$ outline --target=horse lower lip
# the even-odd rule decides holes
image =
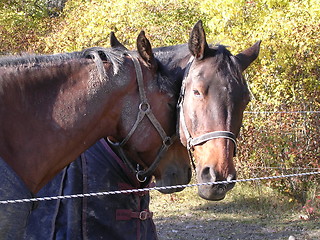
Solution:
[[[213,191],[214,189],[215,191],[221,193],[219,192],[224,193],[227,191],[228,187],[226,184],[218,184],[220,185],[215,185],[217,186],[213,187]]]
[[[235,183],[232,183],[228,184],[217,184],[205,186],[201,186],[198,188],[198,192],[199,196],[207,200],[215,201],[219,201],[225,198],[226,195],[228,191],[232,189],[234,187]]]
[[[226,192],[225,190],[222,191],[218,189],[212,190],[214,189],[207,189],[199,188],[198,191],[199,196],[207,200],[215,201],[219,201],[225,198]]]
[[[160,190],[158,191],[164,194],[169,194],[182,191],[183,190],[185,189],[183,188],[171,188],[173,189],[168,189]]]

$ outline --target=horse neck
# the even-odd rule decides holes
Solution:
[[[74,62],[48,67],[42,71],[26,70],[12,78],[12,74],[6,75],[2,74],[2,84],[4,80],[8,83],[2,85],[0,96],[0,119],[2,131],[0,131],[0,155],[16,172],[24,181],[29,189],[35,193],[65,166],[74,160],[86,149],[105,134],[115,128],[115,121],[103,117],[107,115],[106,110],[109,101],[107,83],[99,80],[93,81],[97,76],[96,67],[94,63],[88,64],[89,59],[80,64]],[[101,126],[110,126],[107,130]]]

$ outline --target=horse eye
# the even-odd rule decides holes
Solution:
[[[196,96],[200,96],[201,95],[199,91],[197,90],[193,90],[193,94]]]

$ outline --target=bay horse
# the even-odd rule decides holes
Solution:
[[[227,50],[225,46],[217,45],[209,47],[201,21],[199,21],[194,27],[191,33],[188,46],[193,58],[188,61],[184,75],[183,84],[181,90],[179,108],[179,126],[180,138],[182,142],[196,161],[197,179],[198,183],[222,181],[228,181],[236,179],[236,171],[233,161],[237,148],[236,139],[239,134],[242,123],[243,113],[250,100],[250,96],[247,83],[242,73],[258,56],[260,49],[261,40],[257,42],[251,47],[234,56]],[[223,199],[228,191],[234,187],[234,183],[227,184],[207,185],[199,185],[198,192],[201,197],[208,200],[219,200]]]
[[[152,217],[152,213],[149,209],[150,196],[148,191],[145,192],[111,195],[97,197],[84,198],[66,199],[55,201],[41,201],[30,215],[26,229],[26,234],[25,239],[102,239],[107,237],[111,239],[157,239],[157,235]],[[62,195],[71,195],[80,193],[101,192],[150,187],[150,179],[143,182],[139,181],[121,158],[123,158],[122,153],[110,138],[100,140],[87,150],[46,185],[42,188],[38,194],[39,197],[44,197]],[[174,107],[176,106],[181,86],[181,82],[177,81],[173,78],[167,78],[168,84],[162,87],[171,88],[163,91],[174,93],[175,97],[175,102],[170,104]],[[113,32],[110,34],[111,46],[125,52],[128,51],[123,45],[119,43]],[[161,185],[170,185],[170,182],[166,183],[164,181],[173,177],[176,172],[171,172],[171,176],[161,179]],[[172,191],[166,190],[162,190],[163,193],[169,193]],[[144,144],[149,144],[148,140]]]
[[[137,39],[137,53],[124,51],[118,49],[92,48],[79,52],[51,55],[27,56],[19,58],[1,58],[0,63],[0,158],[2,182],[1,193],[1,200],[25,198],[30,198],[40,190],[46,183],[84,151],[98,140],[106,136],[121,151],[123,156],[130,156],[126,165],[136,172],[137,178],[142,181],[151,175],[155,176],[158,186],[164,184],[184,184],[190,181],[190,164],[187,153],[179,141],[174,141],[176,116],[175,105],[177,100],[175,94],[168,90],[167,83],[170,77],[163,66],[154,57],[150,43],[142,30]],[[32,207],[31,203],[19,203],[11,206],[0,204],[0,237],[5,236],[9,239],[20,239],[21,229],[25,226],[27,217]],[[156,165],[152,164],[155,159]]]
[[[136,195],[131,193],[111,196],[105,196],[102,198],[96,198],[64,200],[61,202],[42,202],[39,208],[35,210],[31,216],[32,220],[28,226],[28,234],[26,239],[39,239],[47,236],[62,237],[65,239],[74,239],[80,236],[84,239],[91,238],[108,236],[115,239],[156,239],[156,235],[153,223],[148,209],[149,203],[149,195],[146,193]],[[69,166],[61,176],[55,178],[55,182],[48,186],[43,194],[45,196],[52,195],[63,194],[72,194],[86,190],[104,191],[112,186],[112,190],[120,190],[124,185],[128,188],[139,187],[125,167],[120,168],[114,164],[116,161],[109,158],[119,158],[111,152],[110,148],[104,140],[96,144]],[[170,72],[176,76],[171,84],[180,88],[187,73],[194,70],[189,69],[193,53],[187,44],[168,47],[163,47],[154,49],[154,53],[157,58]],[[112,32],[111,37],[111,46],[127,52],[127,50],[116,38]],[[195,26],[191,33],[191,38],[200,31],[204,32],[200,21]],[[112,163],[114,170],[109,174],[105,174],[108,163]],[[102,182],[94,181],[95,174],[92,173],[97,173],[103,180]],[[220,200],[220,195],[211,195],[211,200]],[[144,219],[140,219],[140,215],[143,211],[146,214]],[[102,154],[100,162],[91,158],[96,158]],[[240,54],[246,54],[252,50],[248,49]],[[189,115],[185,115],[185,119],[192,120]],[[226,52],[214,54],[230,54],[224,49]],[[207,108],[201,109],[205,113]],[[120,185],[118,179],[122,179]],[[36,225],[40,229],[34,229]],[[67,221],[67,219],[72,219],[72,221]],[[219,159],[221,162],[226,160]],[[96,153],[99,148],[99,154]],[[218,147],[214,146],[214,150]]]
[[[182,82],[180,98],[178,106],[179,116],[179,132],[182,143],[187,147],[191,159],[196,161],[197,182],[200,183],[233,180],[237,178],[233,158],[236,154],[236,139],[239,133],[245,108],[250,99],[248,87],[242,73],[259,55],[261,41],[257,41],[254,45],[234,56],[222,45],[208,45],[201,19],[193,27],[187,44],[163,47],[153,49],[155,56],[170,72],[176,76],[175,80]],[[204,199],[217,201],[223,199],[228,191],[234,187],[234,183],[227,184],[205,185],[198,186],[198,194]],[[124,47],[116,40],[112,40],[113,46]]]

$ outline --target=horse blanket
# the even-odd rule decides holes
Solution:
[[[33,208],[33,203],[11,203],[9,204],[0,204],[0,239],[5,240],[22,239],[27,223],[28,216]],[[1,178],[0,185],[0,200],[14,200],[18,199],[33,198],[32,193],[28,190],[26,186],[21,179],[16,174],[6,162],[0,157],[0,174]]]
[[[152,214],[149,210],[149,203],[150,199],[148,191],[140,193],[134,193],[82,198],[68,199],[40,202],[36,209],[30,215],[26,232],[25,239],[30,240],[48,239],[63,240],[74,240],[78,239],[91,240],[99,239],[122,240],[148,240],[157,239],[155,227],[152,218]],[[142,184],[138,182],[134,175],[118,156],[113,152],[104,139],[102,139],[86,151],[75,161],[66,168],[54,179],[42,189],[38,196],[68,195],[72,194],[120,190],[146,187],[148,184]]]

